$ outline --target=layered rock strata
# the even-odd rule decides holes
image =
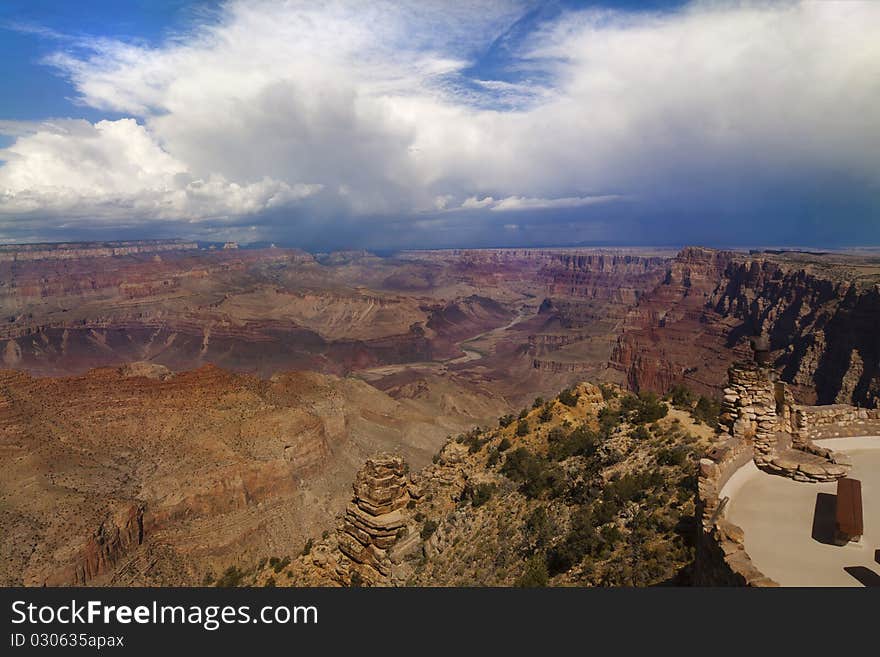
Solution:
[[[356,571],[364,582],[375,584],[391,575],[391,561],[387,552],[395,544],[407,522],[405,507],[418,494],[407,478],[407,467],[401,456],[381,455],[370,459],[358,473],[353,487],[354,495],[346,510],[341,526],[337,532],[338,550],[352,562],[349,577]]]

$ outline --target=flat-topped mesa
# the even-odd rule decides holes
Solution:
[[[358,473],[353,488],[354,494],[336,536],[340,551],[353,562],[354,567],[350,569],[350,576],[356,571],[365,583],[374,584],[391,575],[391,563],[386,552],[397,541],[400,530],[405,527],[407,518],[403,510],[412,498],[407,473],[408,469],[402,457],[384,454],[369,459]]]
[[[191,251],[199,249],[196,242],[176,240],[133,240],[131,241],[95,242],[42,243],[0,245],[0,261],[60,260],[95,257],[104,257],[173,251]]]

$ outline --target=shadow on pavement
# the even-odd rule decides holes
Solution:
[[[817,542],[830,545],[835,545],[834,538],[834,530],[836,510],[836,495],[827,493],[818,493],[816,499],[811,537]]]
[[[864,587],[880,587],[880,575],[879,575],[869,568],[862,566],[852,566],[848,567],[843,567],[845,571],[861,583]]]

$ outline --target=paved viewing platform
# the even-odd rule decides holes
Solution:
[[[853,466],[847,477],[860,480],[864,506],[864,533],[859,541],[837,546],[834,540],[834,529],[837,482],[809,483],[766,473],[750,461],[736,471],[721,490],[721,496],[729,498],[726,511],[726,519],[743,529],[745,549],[756,567],[768,577],[785,586],[880,586],[880,452],[880,437],[864,436],[815,441],[816,446],[830,448],[845,455]]]

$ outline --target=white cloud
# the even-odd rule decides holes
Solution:
[[[491,211],[511,211],[557,209],[581,207],[620,200],[622,197],[618,195],[604,195],[588,197],[569,197],[548,199],[544,198],[527,198],[519,196],[511,196],[496,202],[491,207]]]
[[[500,199],[496,199],[490,196],[479,198],[475,196],[468,197],[457,207],[449,208],[448,203],[450,198],[446,196],[446,203],[442,209],[461,210],[469,210],[486,209],[496,212],[502,212],[526,210],[542,210],[575,208],[621,200],[625,197],[618,195],[599,195],[597,196],[546,198],[511,196]]]
[[[310,210],[328,216],[395,216],[455,209],[496,211],[574,208],[618,200],[616,193],[642,199],[739,187],[736,181],[810,176],[827,171],[880,184],[880,45],[873,28],[880,23],[880,2],[698,5],[673,13],[566,12],[520,43],[504,43],[515,50],[511,67],[541,85],[475,78],[467,92],[459,76],[524,10],[518,3],[400,4],[240,0],[226,3],[220,20],[154,48],[99,39],[88,57],[60,50],[51,62],[74,83],[83,104],[136,118],[96,123],[62,121],[53,126],[0,125],[0,131],[17,133],[15,143],[0,155],[0,213],[42,212],[48,216],[136,217],[187,221],[250,214],[294,206],[307,196]],[[474,100],[480,89],[515,99],[492,106]]]
[[[319,185],[290,185],[267,177],[249,184],[230,183],[221,174],[212,174],[205,179],[193,178],[186,166],[161,148],[144,127],[129,118],[115,121],[101,121],[93,125],[85,121],[59,121],[43,124],[23,124],[18,127],[19,136],[13,145],[0,152],[0,158],[8,162],[0,170],[0,213],[15,214],[38,212],[55,213],[69,217],[81,216],[99,219],[133,219],[192,220],[247,215],[289,203],[318,192]]]
[[[494,206],[498,202],[490,196],[479,199],[475,196],[472,196],[463,201],[460,207],[463,209],[473,209],[486,208]]]

